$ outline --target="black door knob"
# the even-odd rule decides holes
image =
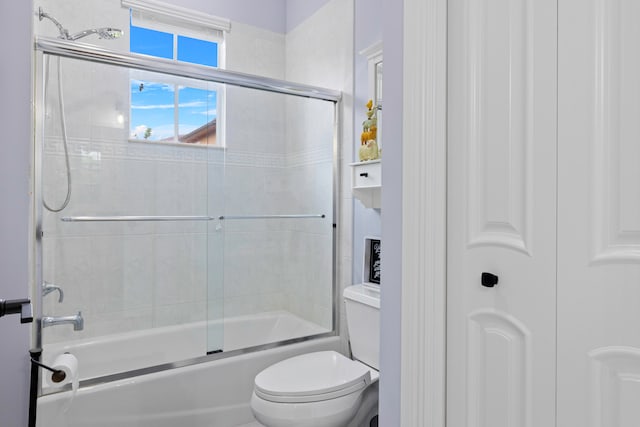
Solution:
[[[483,272],[481,276],[481,282],[482,286],[491,288],[498,284],[499,278],[498,276],[491,273],[485,272]]]

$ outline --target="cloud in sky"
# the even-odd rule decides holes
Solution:
[[[171,92],[175,92],[175,85],[166,83],[159,83],[150,81],[146,81],[134,79],[132,79],[131,84],[132,90],[139,90],[141,83],[143,87],[143,91],[160,90]]]
[[[139,125],[134,128],[131,134],[132,139],[133,138],[137,138],[141,139],[144,138],[144,134],[147,128],[147,126],[143,124],[144,125]]]
[[[157,126],[152,129],[152,134],[150,140],[154,140],[173,139],[175,132],[174,125],[172,124],[163,125]]]
[[[174,137],[174,124],[165,124],[163,125],[155,126],[151,127],[151,134],[148,140],[152,140],[154,141],[166,139]],[[131,134],[131,138],[138,139],[144,139],[144,135],[146,130],[149,126],[145,125],[139,125],[134,128]]]

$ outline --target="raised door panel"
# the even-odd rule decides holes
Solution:
[[[640,269],[640,145],[640,81],[640,52],[637,42],[640,38],[640,2],[633,0],[561,0],[559,12],[558,191],[558,426],[623,427],[640,425],[640,413],[637,402],[640,397]]]
[[[637,21],[640,16],[640,3],[636,1],[606,0],[596,0],[582,10],[592,10],[591,33],[585,43],[593,71],[589,74],[593,79],[585,90],[590,93],[593,116],[590,143],[591,192],[592,226],[592,261],[608,263],[640,261],[640,195],[637,184],[640,180],[640,145],[638,139],[640,128],[640,57],[638,50],[640,31]]]
[[[593,350],[588,354],[590,365],[590,399],[589,403],[591,420],[594,427],[634,427],[638,425],[640,418],[640,373],[640,349],[628,347],[609,347]]]
[[[547,31],[556,25],[556,2],[547,0],[451,0],[449,4],[448,159],[448,183],[447,406],[447,427],[528,427],[553,425],[555,413],[555,284],[556,138],[556,44],[555,33]],[[492,272],[500,278],[493,289],[481,286],[481,272]]]
[[[495,310],[484,309],[475,311],[468,316],[467,333],[467,401],[474,403],[468,407],[467,425],[475,427],[503,427],[531,425],[531,332],[516,319],[509,315]]]
[[[530,6],[528,0],[510,1],[466,1],[464,7],[468,24],[466,37],[468,56],[463,76],[467,99],[465,115],[467,151],[466,160],[468,167],[467,200],[468,242],[469,246],[498,245],[529,253],[531,225],[532,160],[531,153],[533,138],[532,110],[533,70],[531,66],[532,14],[526,12]]]

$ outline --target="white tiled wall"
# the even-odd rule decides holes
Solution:
[[[290,31],[286,37],[286,72],[285,76],[287,80],[340,90],[343,94],[340,106],[340,126],[338,130],[338,136],[341,143],[338,148],[339,182],[337,198],[339,207],[336,220],[337,226],[337,257],[339,302],[342,300],[342,290],[351,283],[352,247],[352,201],[350,177],[347,170],[352,157],[353,126],[352,122],[353,100],[353,21],[354,5],[352,0],[331,0],[310,17]],[[326,322],[326,288],[320,287],[313,280],[290,288],[291,295],[290,304],[291,310],[314,321]],[[340,336],[347,337],[343,303],[339,303],[340,317]],[[289,150],[294,150],[299,141],[298,136],[288,139]],[[313,127],[313,118],[307,117],[303,122],[308,126]],[[313,238],[301,232],[297,239]],[[314,238],[320,240],[324,237],[319,235]],[[343,344],[346,352],[346,339]],[[318,272],[321,276],[327,272]]]

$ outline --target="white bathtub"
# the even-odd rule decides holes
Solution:
[[[68,391],[46,395],[38,399],[37,427],[233,427],[254,421],[249,405],[255,375],[263,369],[277,361],[303,353],[331,349],[340,351],[340,337],[328,337],[193,365],[81,388],[70,403],[72,392]],[[102,365],[89,375],[95,375],[100,369],[107,370],[109,352],[118,346],[129,348],[138,356],[149,357],[154,361],[143,366],[161,363],[159,355],[167,355],[169,350],[180,351],[171,339],[181,339],[191,328],[185,327],[182,333],[169,328],[168,334],[160,339],[148,340],[138,334],[124,334],[120,341],[113,337],[105,342],[96,341],[79,346],[77,351],[72,348],[65,349],[78,357],[81,372],[91,358],[101,360]],[[230,320],[225,336],[230,334],[232,323],[237,323],[236,327],[249,329],[265,341],[272,340],[263,334],[271,323],[275,335],[289,327],[301,331],[305,324],[295,324],[295,316],[289,317],[284,313],[262,315]],[[161,349],[149,349],[146,345],[162,343]],[[132,360],[118,360],[117,364],[133,363]],[[229,345],[246,345],[246,343],[229,341]]]
[[[224,329],[219,327],[222,321],[210,322],[207,330],[207,322],[199,322],[176,326],[157,328],[101,337],[97,339],[85,339],[66,343],[45,345],[42,360],[44,364],[52,364],[57,356],[66,352],[72,353],[78,359],[80,380],[94,378],[158,365],[186,360],[206,355],[209,349],[213,350],[216,344],[222,344],[225,352],[301,337],[329,332],[328,330],[285,311],[273,311],[263,313],[224,319]],[[207,336],[212,330],[214,338]],[[49,392],[44,384],[45,393]]]

